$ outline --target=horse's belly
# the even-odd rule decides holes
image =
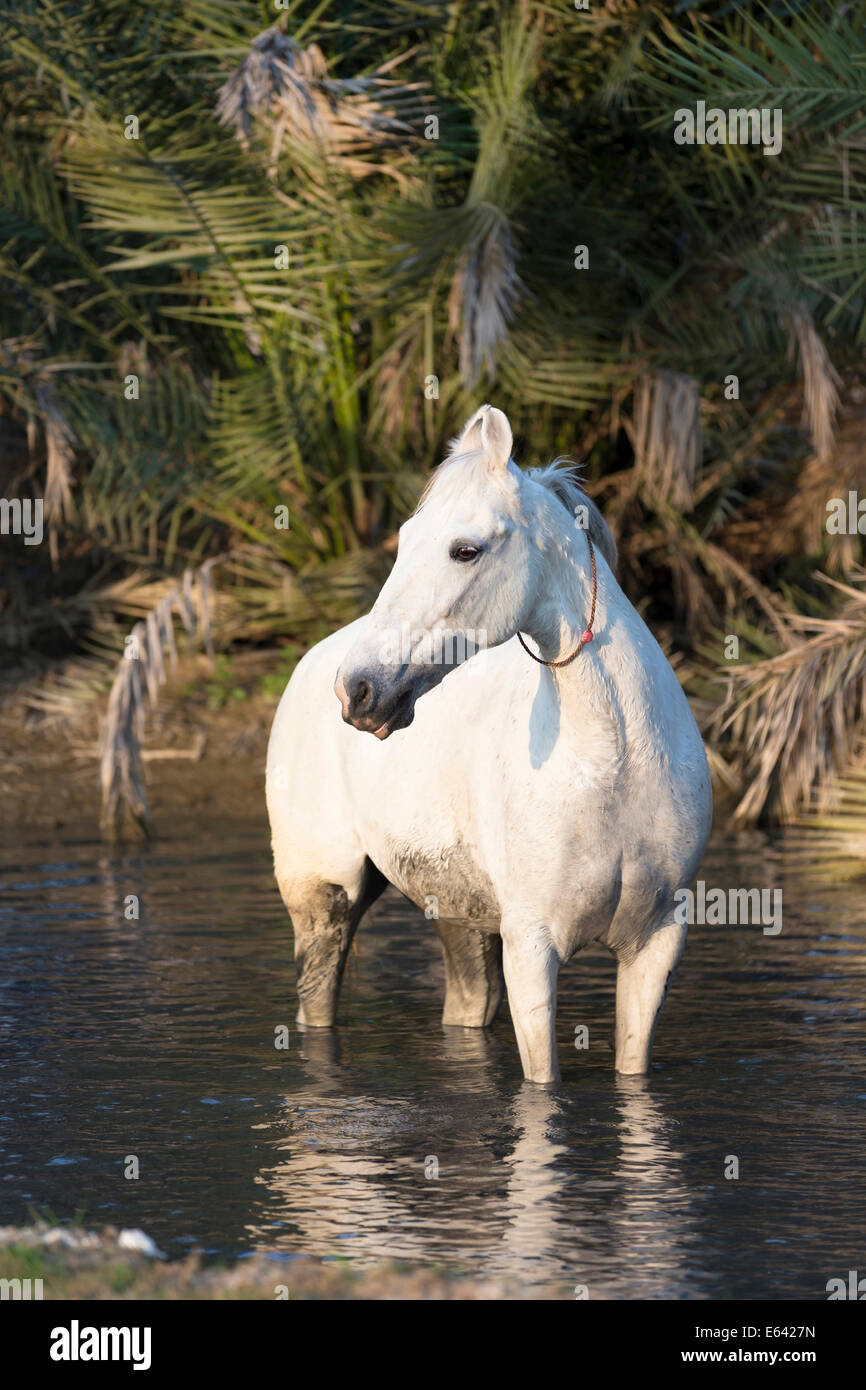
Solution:
[[[491,881],[465,844],[459,840],[447,847],[431,850],[388,836],[373,860],[384,876],[421,909],[430,920],[459,920],[469,922],[479,930],[498,932],[501,913]]]

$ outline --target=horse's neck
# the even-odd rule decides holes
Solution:
[[[547,562],[541,569],[535,598],[526,628],[537,644],[544,662],[555,663],[566,660],[576,648],[589,623],[592,610],[593,586],[590,548],[585,538],[580,538],[580,552],[575,543],[578,538],[567,537],[561,545],[549,544],[546,548]],[[593,624],[593,634],[600,632],[609,614],[624,597],[603,558],[595,551],[598,580],[596,608]]]
[[[649,706],[647,661],[653,662],[660,653],[637,612],[629,602],[603,558],[596,553],[598,584],[592,644],[587,646],[568,664],[552,671],[564,724],[573,726],[576,731],[585,730],[589,719],[599,730],[608,727],[612,743],[620,747],[641,739],[644,725],[653,717]],[[583,567],[572,554],[568,564],[553,565],[547,575],[527,629],[545,661],[565,661],[575,650],[588,624],[592,602],[592,579],[587,546]]]

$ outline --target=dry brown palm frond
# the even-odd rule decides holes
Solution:
[[[76,437],[60,406],[54,383],[54,373],[39,362],[36,340],[7,338],[0,343],[0,366],[7,366],[18,379],[18,400],[27,417],[27,437],[30,454],[35,459],[38,449],[38,425],[42,428],[45,442],[46,476],[43,496],[45,515],[54,536],[57,526],[70,511],[72,502],[72,472],[75,456]],[[52,539],[52,555],[55,551],[56,541]]]
[[[790,646],[795,640],[786,623],[782,601],[731,554],[727,550],[708,541],[701,540],[699,548],[708,570],[715,575],[725,591],[728,611],[735,611],[743,593],[748,594],[769,620],[783,645]]]
[[[862,736],[866,706],[866,590],[842,585],[821,576],[848,599],[838,615],[826,619],[790,613],[786,620],[794,641],[788,649],[768,659],[725,672],[726,696],[705,730],[710,737],[733,743],[738,769],[747,790],[734,812],[734,823],[751,823],[764,813],[776,822],[791,822],[807,804],[831,791],[835,777],[846,769]],[[866,583],[866,571],[859,571],[857,585]]]
[[[847,511],[849,492],[853,491],[860,498],[866,496],[866,449],[863,444],[866,433],[866,389],[853,384],[848,392],[851,403],[840,411],[834,446],[829,456],[823,458],[816,452],[806,462],[797,479],[796,489],[786,504],[780,525],[779,543],[789,549],[791,535],[801,537],[805,549],[814,554],[826,547],[827,568],[837,575],[848,574],[861,558],[863,543],[859,532],[845,529],[837,533],[828,529],[828,506],[835,499],[841,499]]]
[[[319,116],[314,93],[315,87],[327,80],[327,62],[316,44],[304,48],[278,28],[271,27],[253,39],[249,52],[221,87],[215,112],[221,125],[233,126],[239,138],[246,141],[250,137],[255,119],[271,112],[277,103],[282,107],[286,124],[291,120],[295,132],[303,131],[307,135],[315,132]]]
[[[639,530],[627,529],[621,543],[622,557],[640,574],[645,556],[649,556],[654,566],[663,566],[669,571],[676,610],[694,646],[718,629],[721,613],[717,595],[706,579],[710,578],[723,594],[726,613],[737,612],[746,593],[771,624],[780,642],[787,646],[795,640],[790,634],[783,602],[728,550],[703,536],[692,522],[666,504],[657,503],[655,518],[643,521]],[[613,475],[616,491],[627,501],[631,484],[629,472]],[[615,506],[607,512],[609,518]]]
[[[808,311],[800,305],[789,313],[792,353],[796,346],[803,383],[804,402],[803,423],[809,428],[813,444],[819,459],[826,460],[831,456],[834,440],[836,419],[840,405],[839,388],[842,383]]]
[[[221,125],[233,127],[239,140],[247,145],[255,123],[266,123],[270,138],[269,173],[274,178],[284,143],[313,148],[330,160],[339,161],[350,176],[361,177],[376,171],[404,178],[392,165],[366,162],[365,155],[403,144],[426,109],[425,83],[401,83],[386,75],[408,55],[400,55],[370,74],[348,79],[331,79],[326,58],[316,43],[305,47],[275,26],[254,38],[249,52],[222,86],[215,111]]]
[[[706,743],[705,750],[713,784],[729,792],[736,792],[741,788],[741,782],[736,771],[712,744]]]
[[[487,203],[474,208],[472,235],[460,256],[453,278],[449,298],[449,326],[459,339],[459,369],[464,386],[474,388],[483,372],[492,375],[496,368],[498,354],[516,310],[522,286],[517,273],[517,256],[508,220],[498,209]]]
[[[694,546],[685,541],[681,532],[666,530],[664,542],[657,531],[649,531],[647,537],[656,536],[663,548],[659,553],[653,552],[653,561],[662,560],[669,572],[675,612],[681,615],[690,644],[694,646],[718,625],[718,616],[716,603],[711,586],[707,584],[706,558],[697,552]],[[636,554],[640,552],[626,543],[623,550]]]
[[[623,420],[634,450],[636,476],[651,498],[669,503],[683,511],[691,506],[696,478],[700,467],[702,448],[700,397],[697,382],[690,375],[664,370],[644,374],[635,385],[632,420]]]
[[[72,498],[72,469],[74,461],[75,436],[60,410],[55,394],[46,382],[35,386],[34,393],[39,406],[45,435],[46,453],[46,477],[44,499],[46,519],[55,526],[69,511]]]
[[[525,6],[518,6],[503,23],[498,57],[481,81],[475,101],[478,148],[461,219],[465,229],[452,280],[448,306],[451,332],[458,334],[460,376],[465,390],[474,389],[482,373],[493,373],[520,300],[528,294],[518,275],[518,251],[512,220],[525,194],[524,186],[534,146],[546,139],[543,126],[536,118],[528,96],[537,78],[541,45],[541,28]]]
[[[130,829],[142,836],[150,830],[150,814],[142,775],[141,758],[145,713],[157,703],[159,689],[166,679],[166,652],[173,667],[178,663],[174,631],[175,616],[179,617],[191,641],[198,639],[211,657],[213,653],[213,603],[212,570],[224,557],[212,557],[195,571],[186,570],[180,584],[173,584],[130,633],[110,691],[107,712],[100,737],[100,779],[102,798],[101,827],[106,838],[122,838]]]
[[[111,642],[116,653],[118,616],[146,617],[176,585],[176,580],[145,577],[139,570],[109,583],[90,583],[71,594],[60,597],[37,597],[34,602],[4,613],[0,619],[0,645],[18,652],[26,650],[38,636],[59,630],[71,637],[86,631],[92,649],[102,652],[105,644]],[[229,604],[228,598],[220,598],[218,620],[223,621],[222,609]]]
[[[107,695],[117,664],[117,650],[123,634],[119,625],[113,621],[94,625],[81,645],[81,654],[58,662],[30,656],[16,666],[14,688],[25,710],[33,712],[44,725],[75,725],[88,708]]]

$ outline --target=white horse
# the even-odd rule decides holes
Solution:
[[[371,612],[318,644],[299,662],[276,713],[268,750],[267,793],[277,882],[294,927],[300,1026],[333,1027],[339,984],[354,931],[363,913],[389,881],[433,919],[445,952],[445,1026],[483,1027],[491,1024],[502,995],[502,971],[525,1077],[540,1084],[558,1079],[555,1015],[558,970],[582,946],[600,940],[617,956],[616,1069],[641,1074],[649,1068],[654,1028],[687,933],[674,914],[674,893],[694,876],[709,834],[713,806],[703,744],[685,696],[665,656],[614,578],[615,545],[605,522],[570,473],[555,466],[523,473],[511,460],[512,431],[504,414],[485,405],[471,418],[401,532],[396,562]]]

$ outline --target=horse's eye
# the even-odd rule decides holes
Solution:
[[[481,552],[480,548],[469,544],[459,544],[452,547],[451,554],[452,559],[465,563],[474,560]]]

